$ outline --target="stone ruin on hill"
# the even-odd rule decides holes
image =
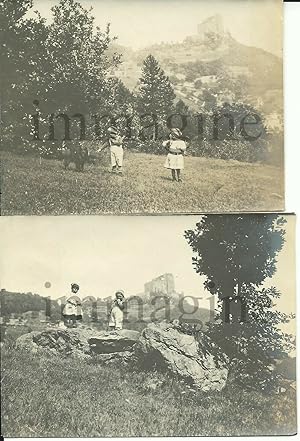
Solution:
[[[51,328],[41,332],[33,332],[25,334],[18,338],[16,344],[17,348],[24,349],[36,354],[45,355],[56,355],[64,357],[78,357],[82,359],[88,359],[95,358],[99,363],[108,364],[116,363],[127,366],[131,363],[144,369],[158,369],[167,371],[204,391],[220,391],[225,387],[228,375],[228,358],[201,332],[197,337],[181,332],[175,324],[163,322],[160,323],[151,323],[140,333],[136,331],[125,329],[117,332],[95,331],[91,329],[81,328],[64,330]]]

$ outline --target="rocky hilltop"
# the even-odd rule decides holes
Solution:
[[[192,109],[199,109],[203,104],[202,88],[214,92],[221,102],[237,99],[237,92],[242,92],[244,101],[261,108],[268,114],[275,111],[282,113],[282,59],[260,48],[247,46],[236,41],[224,27],[222,21],[219,16],[213,16],[199,24],[195,34],[192,34],[183,41],[178,43],[163,43],[152,45],[136,51],[116,44],[112,50],[122,55],[122,63],[114,73],[131,90],[136,90],[140,76],[143,61],[150,53],[156,58],[170,79],[178,98],[182,100]]]

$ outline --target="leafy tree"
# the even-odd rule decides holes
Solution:
[[[226,215],[206,216],[196,225],[196,229],[186,231],[185,236],[196,255],[193,259],[193,264],[197,273],[206,276],[205,286],[213,294],[217,294],[221,298],[241,293],[244,286],[252,285],[260,286],[267,277],[271,277],[275,273],[278,252],[282,249],[284,241],[284,231],[283,227],[286,221],[277,215],[267,214],[269,215],[236,215],[230,216]]]
[[[182,129],[183,129],[183,135],[189,139],[197,135],[198,131],[197,122],[195,115],[191,110],[184,102],[183,100],[179,99],[175,106],[175,113],[178,114],[178,117],[172,119],[173,125]],[[182,126],[186,123],[186,127]],[[178,125],[176,122],[178,119]]]
[[[210,89],[204,88],[202,94],[202,98],[203,100],[205,105],[205,109],[209,112],[211,112],[213,108],[217,105],[217,100],[215,94]]]
[[[1,73],[0,74],[0,86],[2,118],[2,131],[1,129],[2,141],[8,142],[15,137],[24,135],[24,105],[29,95],[32,101],[32,95],[29,84],[35,76],[35,67],[41,66],[46,55],[45,49],[43,46],[46,37],[45,26],[44,22],[38,14],[35,19],[26,19],[25,14],[32,6],[32,1],[26,0],[19,0],[15,1],[3,0],[0,4],[1,41],[0,50]]]
[[[76,0],[62,0],[52,8],[53,20],[49,26],[38,14],[32,19],[25,18],[25,13],[31,6],[31,1],[22,0],[11,2],[5,0],[1,6],[0,15],[4,38],[1,48],[1,59],[4,59],[4,73],[1,78],[1,91],[7,89],[12,91],[6,98],[6,106],[10,113],[6,115],[7,125],[11,130],[9,138],[30,141],[30,132],[27,118],[38,109],[40,113],[40,121],[47,123],[46,127],[41,124],[40,131],[44,138],[48,139],[48,114],[55,113],[55,118],[60,113],[66,113],[70,116],[80,113],[86,116],[90,113],[109,113],[114,109],[123,105],[125,101],[124,93],[120,93],[120,102],[116,90],[120,91],[122,87],[117,79],[112,78],[113,71],[120,62],[120,56],[109,50],[113,38],[108,25],[104,31],[95,26],[91,10],[87,10]],[[55,124],[55,134],[57,139],[62,139],[64,134],[64,124],[59,122]],[[33,100],[39,100],[39,106],[33,104]],[[22,129],[20,134],[16,129],[16,125]],[[42,143],[34,143],[35,147],[40,147]],[[8,17],[17,17],[16,21]]]
[[[167,116],[172,110],[175,97],[174,91],[169,79],[159,65],[158,61],[150,54],[143,62],[142,71],[138,93],[138,106],[141,114],[151,114],[156,116],[158,124],[163,124]],[[153,139],[155,139],[155,127],[153,133]]]
[[[286,222],[282,216],[270,215],[229,215],[204,216],[196,226],[195,230],[187,230],[184,235],[196,255],[193,259],[194,268],[199,275],[204,275],[206,279],[204,285],[211,294],[218,296],[220,307],[217,314],[215,323],[210,324],[209,334],[230,358],[232,369],[237,379],[245,385],[252,387],[259,386],[265,390],[275,378],[270,367],[273,360],[286,354],[291,348],[291,337],[281,331],[279,325],[287,322],[294,316],[281,313],[274,309],[274,301],[281,296],[275,287],[267,288],[262,287],[264,280],[273,276],[276,270],[277,258],[284,244],[284,226]],[[240,312],[245,305],[245,316]],[[228,316],[226,309],[229,305],[230,309]]]

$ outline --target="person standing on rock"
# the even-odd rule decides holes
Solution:
[[[109,317],[109,330],[119,330],[123,329],[123,321],[125,304],[125,300],[124,291],[122,290],[118,290],[115,294],[115,300],[113,301]]]
[[[82,305],[79,293],[79,285],[75,283],[71,283],[71,292],[67,299],[64,307],[62,313],[64,320],[65,326],[72,328],[77,328],[77,321],[82,320]]]

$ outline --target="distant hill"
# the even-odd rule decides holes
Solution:
[[[17,317],[21,317],[24,314],[30,311],[33,312],[37,312],[44,311],[45,315],[50,305],[48,299],[37,294],[29,293],[24,293],[12,292],[2,289],[0,292],[0,297],[1,315],[3,318],[7,318],[13,315]],[[55,300],[51,300],[51,319],[60,319],[60,307]]]
[[[214,92],[219,99],[225,101],[237,97],[228,97],[228,89],[235,95],[238,89],[242,93],[245,102],[262,108],[265,113],[277,112],[282,113],[282,59],[260,48],[246,46],[238,42],[228,33],[224,33],[218,41],[203,40],[190,36],[180,43],[166,43],[156,44],[136,51],[119,45],[114,45],[113,50],[122,55],[122,63],[115,73],[129,89],[133,90],[137,87],[143,60],[151,53],[159,62],[170,78],[178,97],[192,108],[197,109],[203,104],[200,91],[206,88]],[[200,85],[192,83],[200,79],[208,83]],[[210,84],[208,76],[217,76]]]

